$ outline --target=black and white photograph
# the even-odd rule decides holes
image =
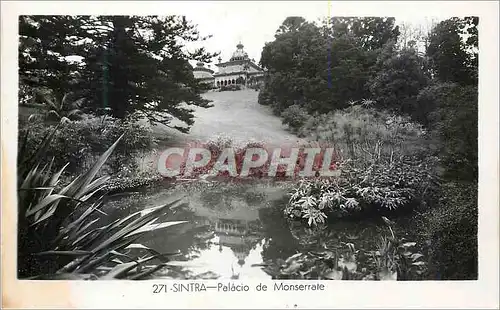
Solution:
[[[246,280],[268,281],[275,291],[300,289],[286,280],[309,280],[311,288],[335,280],[362,281],[475,281],[480,279],[478,268],[479,97],[479,34],[483,21],[479,15],[449,15],[445,12],[416,11],[411,14],[339,15],[332,1],[314,2],[315,10],[278,10],[290,2],[207,2],[201,8],[187,0],[183,14],[162,9],[156,15],[128,14],[24,14],[18,16],[17,158],[15,167],[17,209],[16,278],[21,281],[42,280],[92,281],[97,280],[175,280],[175,291],[211,291],[200,280],[219,280],[217,291],[249,291]]]

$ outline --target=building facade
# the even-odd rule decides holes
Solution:
[[[218,72],[214,73],[211,69],[204,67],[203,63],[198,63],[196,68],[194,68],[195,79],[196,78],[206,83],[212,84],[215,87],[219,88],[223,86],[234,85],[240,85],[246,87],[257,85],[263,82],[264,70],[257,65],[254,60],[249,58],[247,53],[244,50],[243,44],[239,43],[235,52],[234,51],[229,61],[223,62],[220,56],[216,65],[218,68]]]
[[[214,76],[213,78],[214,71],[209,68],[204,67],[204,65],[202,62],[198,62],[196,67],[194,68],[193,69],[193,73],[194,77],[202,82],[214,85]]]

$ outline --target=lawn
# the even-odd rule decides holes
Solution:
[[[163,141],[168,140],[182,141],[199,140],[206,141],[211,138],[220,135],[224,135],[233,139],[233,141],[242,141],[255,140],[264,141],[270,144],[293,144],[301,140],[294,135],[286,131],[286,126],[282,125],[281,120],[277,117],[273,115],[269,107],[259,105],[257,101],[258,92],[248,89],[248,90],[220,92],[209,92],[204,94],[203,97],[212,101],[213,107],[209,108],[203,108],[195,107],[194,112],[195,118],[195,122],[188,134],[184,134],[163,125],[156,125],[154,129],[155,134]],[[173,122],[172,125],[182,125],[178,122]]]

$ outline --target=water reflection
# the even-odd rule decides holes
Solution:
[[[187,197],[185,206],[175,209],[174,214],[163,220],[184,220],[188,223],[152,232],[147,235],[147,239],[140,242],[162,253],[180,253],[174,257],[175,265],[160,271],[155,277],[178,279],[226,279],[271,278],[258,265],[272,261],[284,260],[299,251],[315,251],[327,248],[332,249],[345,246],[346,241],[354,243],[357,249],[375,249],[375,243],[387,228],[383,223],[357,220],[335,222],[325,226],[312,229],[300,223],[290,222],[283,216],[282,209],[287,201],[286,190],[277,186],[257,184],[230,186],[222,183],[218,186],[189,187],[168,191],[164,189],[150,190],[140,196],[125,198],[107,204],[106,208],[115,210],[122,216],[141,209],[145,206],[157,206],[172,200],[172,193],[180,194],[183,190]]]
[[[279,188],[257,188],[253,186],[232,188],[211,188],[189,193],[186,206],[178,209],[169,220],[187,220],[189,223],[152,233],[150,238],[142,243],[161,252],[168,253],[179,251],[180,255],[175,256],[176,266],[164,270],[158,273],[158,277],[181,279],[227,279],[270,278],[261,268],[252,265],[260,264],[269,259],[285,258],[295,253],[298,245],[287,225],[278,206],[283,203],[284,191]],[[155,203],[161,204],[162,200]],[[161,199],[161,195],[155,199]]]

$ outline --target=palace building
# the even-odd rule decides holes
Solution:
[[[243,266],[247,257],[252,249],[262,240],[263,236],[260,236],[258,232],[254,232],[253,230],[252,223],[254,226],[257,220],[249,222],[249,221],[233,219],[218,219],[214,226],[215,233],[219,238],[219,251],[222,251],[223,246],[230,248],[237,260],[238,265]]]
[[[243,48],[243,44],[239,43],[235,52],[234,51],[229,61],[223,62],[219,56],[217,65],[219,72],[215,72],[209,68],[205,68],[203,63],[199,62],[194,70],[193,68],[195,77],[203,82],[211,84],[215,87],[219,88],[223,86],[234,85],[240,85],[246,87],[262,83],[264,75],[264,70],[257,65],[254,59],[250,59],[248,55]]]
[[[198,62],[196,67],[193,70],[194,77],[199,80],[206,83],[213,84],[214,82],[214,76],[213,78],[214,71],[209,68],[205,68],[203,63],[202,62]]]

